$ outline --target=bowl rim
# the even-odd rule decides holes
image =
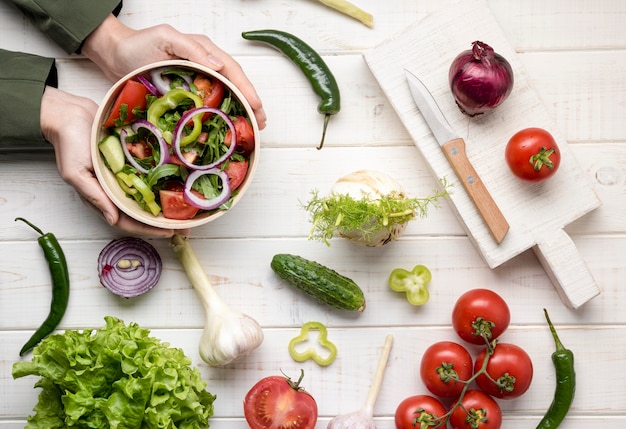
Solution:
[[[200,226],[219,218],[234,208],[234,207],[243,196],[252,182],[259,161],[260,143],[260,131],[251,106],[239,88],[231,81],[223,75],[204,65],[188,60],[164,60],[142,66],[128,73],[113,84],[103,98],[95,115],[90,138],[92,163],[95,175],[105,193],[119,210],[137,221],[151,226],[168,229],[186,229]],[[230,207],[226,210],[222,210],[200,214],[191,219],[185,220],[167,219],[160,213],[156,217],[145,211],[133,200],[127,197],[126,193],[118,185],[114,174],[105,166],[97,146],[104,136],[102,123],[109,113],[114,100],[125,83],[130,80],[153,69],[162,67],[177,67],[190,69],[196,72],[200,72],[220,80],[233,94],[243,106],[247,113],[255,136],[254,150],[250,156],[248,168],[245,179],[238,189]]]

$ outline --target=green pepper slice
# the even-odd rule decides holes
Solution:
[[[159,98],[153,101],[148,108],[147,113],[147,120],[157,126],[160,118],[168,111],[174,109],[183,101],[187,99],[192,100],[196,108],[203,106],[203,101],[199,96],[191,92],[181,88],[176,88],[169,91]],[[194,142],[200,134],[202,129],[202,115],[197,115],[192,118],[193,124],[192,131],[181,139],[180,145],[183,146]],[[164,137],[171,144],[171,135],[165,132]]]
[[[397,268],[392,271],[389,277],[388,283],[390,288],[397,292],[405,292],[409,303],[416,306],[422,305],[428,301],[429,297],[427,286],[430,282],[432,278],[431,271],[425,266],[421,265],[417,265],[410,271],[401,268]]]
[[[320,322],[312,321],[304,324],[301,328],[301,333],[290,341],[288,348],[290,356],[297,362],[302,362],[311,359],[321,366],[329,366],[334,360],[337,353],[337,349],[335,345],[327,339],[327,328]],[[300,344],[305,343],[309,341],[309,331],[318,331],[318,339],[319,345],[329,353],[323,357],[315,346],[311,346],[300,352],[297,349]]]

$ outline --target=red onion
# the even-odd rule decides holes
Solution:
[[[152,95],[156,96],[160,95],[159,92],[155,86],[147,79],[143,76],[138,74],[137,79],[137,80],[145,86]]]
[[[98,260],[98,272],[101,284],[114,294],[126,298],[136,297],[152,289],[159,281],[162,270],[162,261],[156,249],[149,243],[141,239],[132,237],[127,237],[114,240],[105,246],[100,253]]]
[[[187,90],[191,87],[189,86],[192,82],[191,78],[188,74],[180,73],[178,69],[164,67],[162,68],[153,69],[150,73],[150,76],[153,84],[159,92],[161,96],[170,90],[171,79],[163,75],[168,73],[175,74],[181,77],[185,82],[182,87]]]
[[[212,210],[217,208],[229,200],[231,193],[230,183],[226,172],[220,168],[217,167],[209,170],[195,170],[190,173],[185,182],[183,193],[185,201],[195,207],[205,210]],[[192,191],[193,184],[199,177],[204,175],[216,175],[220,178],[222,186],[222,190],[219,195],[211,199],[206,199],[196,195]]]
[[[178,121],[174,130],[172,141],[172,147],[174,152],[183,164],[190,169],[197,170],[209,170],[220,165],[228,159],[234,153],[236,145],[236,131],[233,123],[229,116],[220,109],[205,106],[192,109],[184,113]],[[209,164],[203,165],[194,164],[190,162],[183,156],[181,148],[181,139],[184,127],[194,116],[206,113],[212,113],[220,115],[231,130],[231,135],[235,136],[227,150],[219,159]]]
[[[141,128],[145,128],[153,134],[157,140],[159,146],[160,156],[159,162],[155,167],[168,163],[170,159],[169,148],[159,129],[152,123],[146,120],[136,120],[131,127],[132,131],[136,132]],[[125,156],[131,165],[139,171],[145,174],[149,173],[149,170],[141,166],[134,158],[127,147],[126,140],[129,131],[125,128],[120,129],[120,139]]]
[[[456,102],[460,109],[466,114],[470,116],[481,114],[499,105],[508,97],[512,90],[514,81],[513,72],[509,62],[503,57],[495,52],[491,46],[476,40],[472,45],[472,49],[462,52],[452,62],[449,72],[449,83]]]

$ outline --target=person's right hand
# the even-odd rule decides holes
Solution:
[[[174,230],[156,228],[136,221],[121,212],[107,196],[94,174],[90,148],[90,137],[97,106],[92,100],[74,95],[52,87],[46,87],[42,99],[40,120],[43,137],[54,146],[57,168],[62,179],[76,190],[87,205],[95,209],[110,225],[114,225],[125,232],[141,235],[161,237],[169,237],[174,234]],[[183,235],[188,234],[188,230],[177,232]]]

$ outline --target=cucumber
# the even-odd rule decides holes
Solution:
[[[276,254],[271,261],[271,267],[276,274],[288,284],[301,291],[320,302],[340,310],[363,312],[366,306],[364,294],[360,287],[352,280],[323,265],[292,254]]]
[[[126,161],[124,153],[119,138],[113,135],[109,135],[99,143],[98,148],[103,155],[111,170],[115,174],[122,170]]]

